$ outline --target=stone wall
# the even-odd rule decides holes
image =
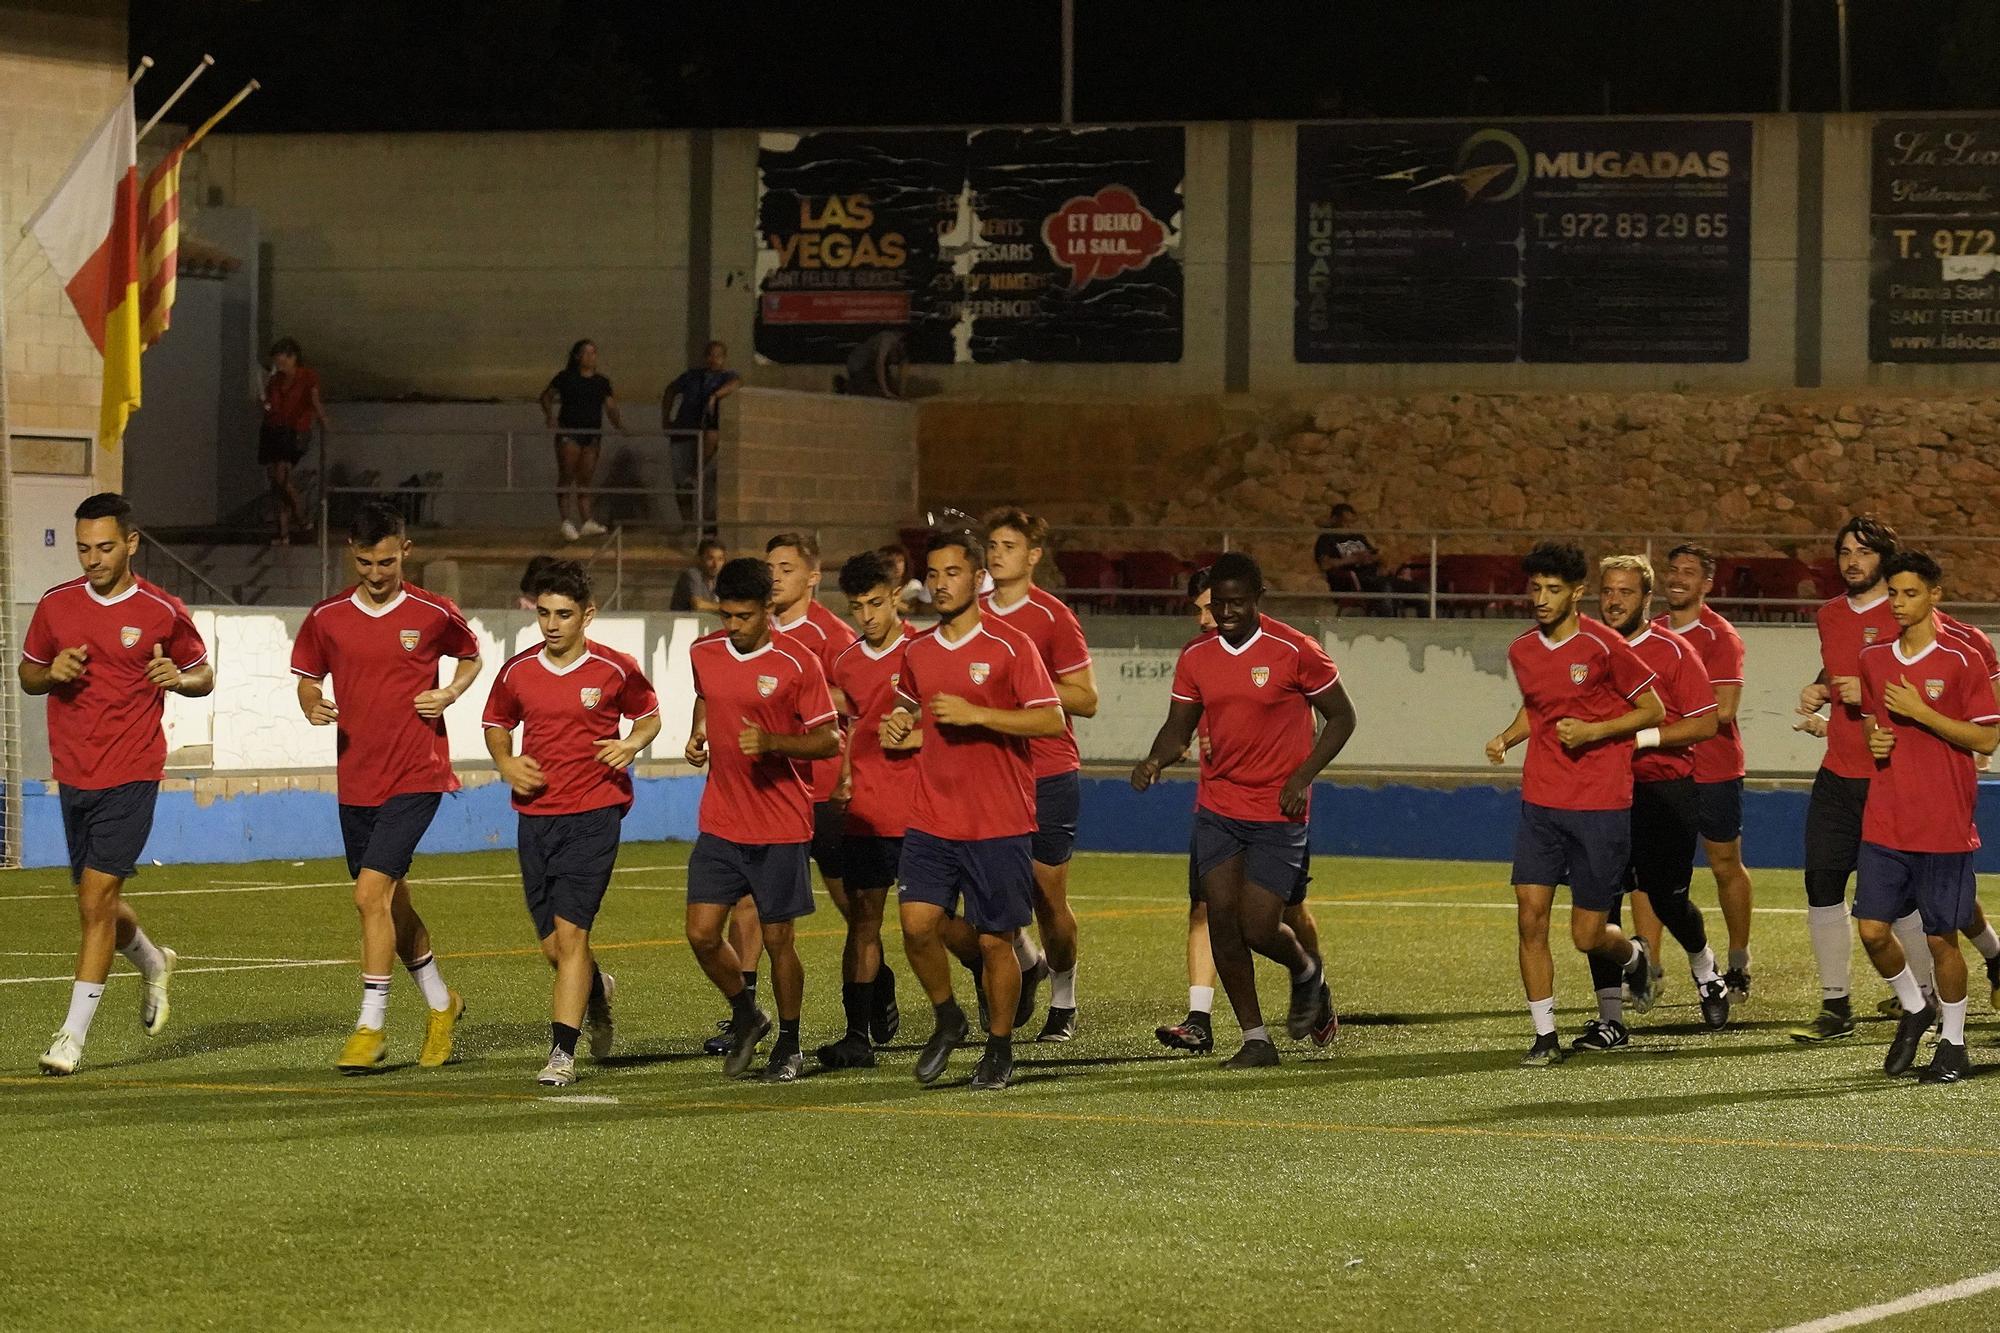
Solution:
[[[722,415],[718,486],[723,535],[737,554],[752,549],[774,530],[804,525],[818,529],[823,549],[831,559],[885,541],[914,516],[918,507],[917,408],[902,401],[747,387],[727,399]]]

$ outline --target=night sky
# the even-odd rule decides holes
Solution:
[[[1059,115],[1059,0],[1007,0],[999,4],[780,4],[759,0],[639,3],[566,0],[131,0],[131,50],[161,62],[138,96],[144,116],[205,50],[219,61],[188,113],[201,114],[249,76],[265,85],[231,120],[232,131],[333,131],[1047,123]],[[1739,113],[1777,110],[1781,0],[1327,0],[1303,3],[1077,0],[1076,114],[1079,121],[1293,119],[1375,116]],[[1851,0],[1855,110],[1991,107],[2000,88],[2000,4],[1989,0]],[[1794,0],[1794,110],[1836,110],[1838,103],[1834,0]]]

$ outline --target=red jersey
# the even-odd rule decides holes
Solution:
[[[651,685],[632,657],[588,640],[581,654],[565,666],[557,667],[540,646],[517,654],[503,665],[489,693],[483,720],[486,727],[509,731],[526,724],[517,753],[537,760],[547,785],[531,797],[512,796],[514,810],[533,815],[567,815],[613,806],[629,809],[632,802],[632,782],[628,768],[610,768],[596,760],[599,743],[620,737],[620,717],[636,720],[658,712],[658,700]]]
[[[99,597],[83,577],[47,590],[35,608],[23,642],[22,658],[46,666],[65,648],[87,648],[86,671],[77,681],[53,686],[47,696],[47,721],[55,781],[74,788],[94,790],[163,778],[166,746],[162,725],[165,692],[146,678],[156,644],[183,672],[206,661],[207,651],[183,603],[153,584],[134,575],[130,588],[110,598]]]
[[[1530,733],[1523,765],[1523,800],[1551,808],[1577,810],[1630,809],[1632,794],[1634,742],[1630,735],[1573,749],[1565,748],[1557,737],[1557,723],[1566,717],[1595,723],[1627,714],[1637,699],[1657,685],[1654,672],[1612,629],[1591,617],[1579,615],[1577,632],[1554,644],[1537,627],[1518,637],[1509,649],[1509,660],[1529,715]]]
[[[313,399],[320,385],[315,370],[300,366],[288,375],[273,373],[266,379],[263,406],[265,425],[303,432],[311,429],[315,418]]]
[[[789,624],[780,624],[774,618],[772,628],[774,637],[790,638],[800,649],[815,657],[824,679],[831,680],[833,662],[840,652],[859,637],[846,622],[816,599],[809,599],[805,614]],[[812,797],[815,803],[829,800],[839,782],[842,764],[840,755],[812,762],[808,766],[811,775]]]
[[[1173,699],[1201,706],[1207,741],[1201,752],[1197,807],[1227,818],[1255,822],[1305,822],[1285,815],[1278,804],[1282,788],[1312,749],[1318,730],[1311,700],[1331,688],[1339,679],[1338,668],[1314,638],[1268,616],[1260,616],[1259,627],[1242,646],[1232,645],[1216,631],[1205,632],[1184,647],[1177,661],[1171,691]]]
[[[698,820],[699,830],[739,844],[758,846],[809,842],[813,834],[811,762],[769,753],[752,758],[743,754],[738,739],[746,725],[777,734],[804,734],[836,719],[827,683],[815,655],[797,650],[795,641],[776,637],[748,655],[736,652],[726,632],[719,631],[695,640],[690,653],[695,692],[704,701],[709,760]]]
[[[1745,649],[1740,635],[1728,619],[1705,604],[1695,620],[1683,629],[1673,626],[1669,615],[1658,616],[1653,623],[1658,627],[1672,630],[1694,647],[1713,686],[1743,685]],[[1695,781],[1702,783],[1730,782],[1746,774],[1745,753],[1737,721],[1720,722],[1716,735],[1693,746]]]
[[[1986,669],[1990,679],[2000,679],[2000,659],[1989,636],[1982,630],[1939,611],[1934,613],[1940,635],[1953,642],[1953,646],[1968,647]]]
[[[981,597],[982,613],[1003,618],[1005,623],[1027,636],[1034,644],[1052,681],[1091,667],[1091,657],[1079,623],[1073,612],[1060,600],[1042,588],[1032,586],[1024,598],[1003,609],[992,592]],[[1037,779],[1079,771],[1080,759],[1072,721],[1066,713],[1064,732],[1056,737],[1035,737],[1029,742]]]
[[[944,726],[931,717],[930,701],[940,694],[953,694],[981,707],[1003,710],[1034,709],[1058,705],[1054,686],[1032,641],[1003,622],[985,617],[961,639],[948,642],[935,627],[905,644],[903,669],[896,690],[902,705],[917,711],[924,741],[916,753],[916,788],[907,826],[946,840],[971,841],[1030,834],[1036,829],[1034,768],[1027,738],[1002,735],[982,727]]]
[[[1900,678],[1915,687],[1930,705],[1949,718],[1986,724],[2000,721],[1986,667],[1975,654],[1941,636],[1912,658],[1906,658],[1897,640],[1875,645],[1860,653],[1863,701],[1861,712],[1895,733],[1895,745],[1886,761],[1870,761],[1874,772],[1864,812],[1863,839],[1896,851],[1954,853],[1976,850],[1981,844],[1974,820],[1977,786],[1976,757],[1884,707],[1883,686]]]
[[[319,603],[308,613],[293,647],[292,672],[308,679],[334,678],[338,800],[342,805],[377,806],[399,794],[455,791],[461,786],[452,769],[444,719],[423,719],[414,709],[416,696],[439,687],[439,662],[444,656],[466,661],[479,657],[479,643],[456,606],[448,600],[408,583],[384,607],[372,607],[356,587]]]
[[[900,636],[878,653],[859,637],[836,657],[831,682],[845,696],[852,724],[848,741],[853,791],[846,815],[846,832],[859,836],[900,837],[904,835],[915,790],[915,751],[885,751],[880,743],[879,724],[897,705],[896,693],[903,666],[904,648],[916,634],[906,623]]]
[[[1823,767],[1843,778],[1863,779],[1873,777],[1878,770],[1866,744],[1860,708],[1841,702],[1833,677],[1858,677],[1860,653],[1869,646],[1895,641],[1901,630],[1891,611],[1887,591],[1859,606],[1843,595],[1824,603],[1816,613],[1822,664],[1831,698]]]
[[[1655,688],[1667,713],[1661,726],[1714,711],[1717,705],[1708,674],[1692,644],[1670,630],[1653,624],[1628,645],[1657,676]],[[1634,751],[1633,772],[1634,782],[1656,782],[1695,777],[1696,762],[1693,747],[1654,748]]]

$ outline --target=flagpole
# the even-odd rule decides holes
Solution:
[[[74,160],[62,178],[44,199],[42,203],[20,226],[18,235],[24,237],[30,232],[54,199],[68,181],[77,164]],[[130,98],[131,91],[155,62],[150,56],[142,56],[128,79],[127,91],[118,102],[114,102],[96,128],[101,129],[103,125],[125,100]]]
[[[136,140],[141,143],[165,115],[189,89],[214,63],[212,55],[204,54],[198,64],[152,116],[138,130]]]
[[[128,79],[128,89],[135,87],[147,71],[154,66],[154,60],[149,56],[142,56],[137,66]]]
[[[215,113],[189,136],[180,147],[184,153],[194,147],[208,134],[210,130],[250,95],[261,88],[260,81],[252,79]]]

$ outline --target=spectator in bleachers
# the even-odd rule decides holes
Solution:
[[[672,433],[669,450],[674,489],[684,523],[694,522],[697,472],[701,480],[701,519],[704,532],[712,530],[716,512],[716,464],[719,435],[719,408],[721,401],[742,387],[741,376],[726,366],[727,346],[719,340],[712,340],[706,345],[703,363],[686,370],[668,386],[662,400],[662,428]]]
[[[709,536],[702,539],[696,548],[697,563],[683,572],[670,599],[670,610],[684,612],[715,612],[720,610],[715,589],[715,581],[727,559],[726,547],[717,537]]]
[[[1384,570],[1381,552],[1356,526],[1357,513],[1353,506],[1342,501],[1331,506],[1325,528],[1315,541],[1314,560],[1326,580],[1329,592],[1377,594],[1392,593],[1418,594],[1423,589]],[[1396,615],[1411,608],[1393,599],[1371,598],[1365,609],[1367,614]]]
[[[905,547],[891,543],[878,548],[877,552],[889,565],[893,578],[893,584],[898,590],[898,600],[904,615],[908,616],[928,608],[931,603],[931,596],[924,582],[908,576],[908,557]]]
[[[558,432],[554,437],[557,469],[557,498],[562,534],[567,541],[606,534],[607,529],[593,518],[593,498],[590,492],[601,453],[603,423],[606,417],[622,432],[624,428],[611,381],[598,371],[598,347],[589,339],[580,339],[571,347],[565,368],[552,377],[539,399],[549,429]],[[575,518],[571,517],[572,492]]]
[[[264,466],[277,513],[278,534],[273,544],[289,544],[294,526],[303,534],[312,528],[292,479],[293,469],[307,452],[314,424],[330,429],[330,422],[321,400],[318,375],[306,365],[300,344],[289,336],[278,339],[270,349],[271,369],[264,384],[258,462]]]

